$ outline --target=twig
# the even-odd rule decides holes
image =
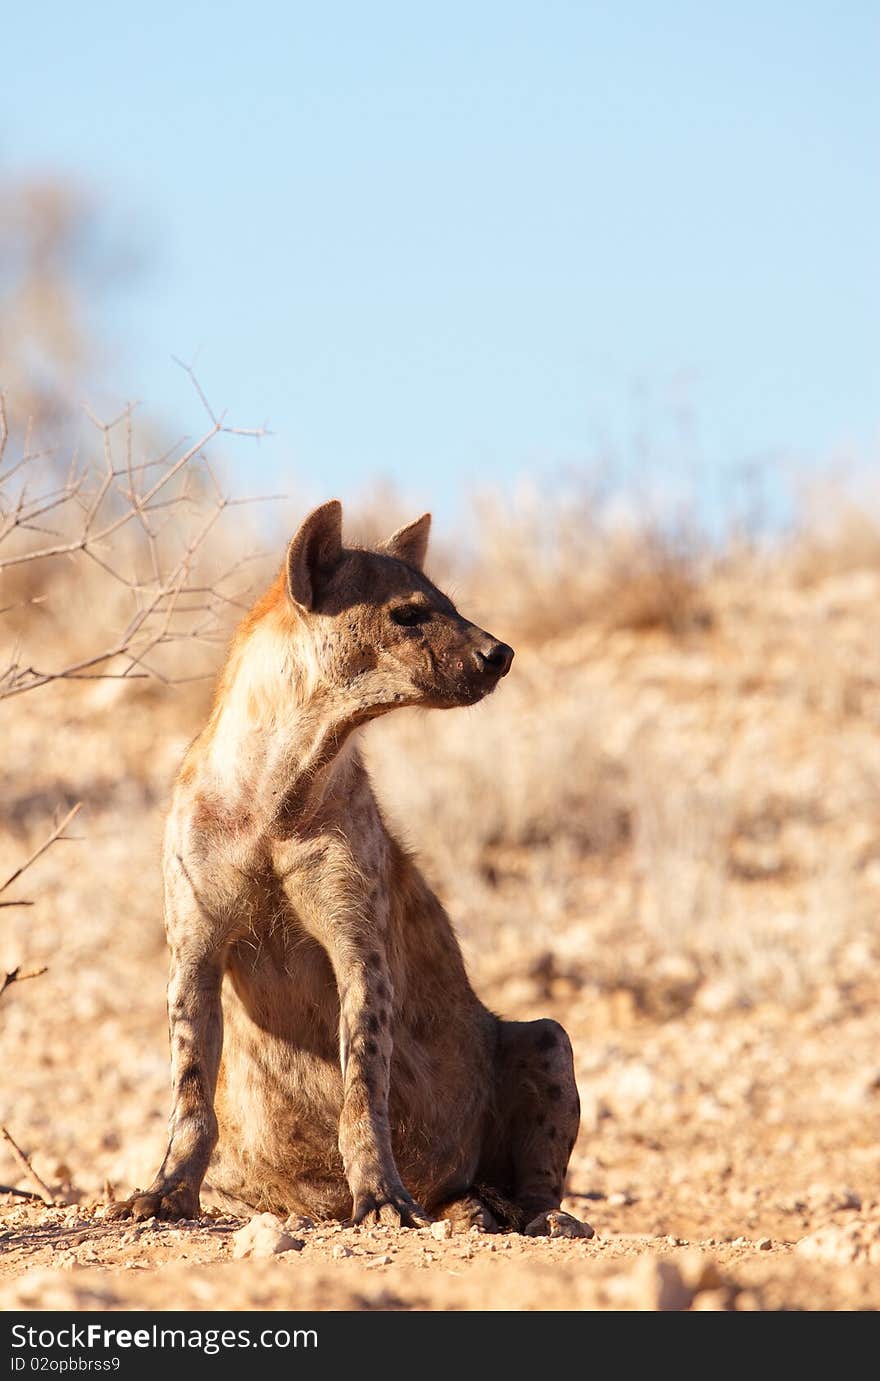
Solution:
[[[81,801],[74,806],[46,840],[31,854],[29,858],[12,873],[0,887],[0,893],[4,892],[14,882],[53,844],[62,837],[64,830],[82,808]]]
[[[0,996],[4,993],[8,987],[15,983],[24,981],[38,977],[47,972],[47,966],[22,972],[19,966],[5,974],[0,989]]]
[[[15,1158],[22,1170],[34,1185],[38,1192],[41,1199],[49,1206],[56,1206],[57,1202],[56,1197],[34,1169],[28,1157],[17,1144],[9,1132],[5,1127],[0,1127],[0,1133],[10,1147]]]
[[[206,451],[219,436],[262,438],[267,428],[234,428],[210,404],[191,367],[178,361],[187,375],[208,421],[198,440],[184,440],[160,458],[136,458],[131,405],[109,423],[85,411],[100,434],[100,453],[92,462],[73,462],[64,480],[54,459],[46,476],[38,467],[43,459],[26,439],[22,459],[0,470],[0,572],[38,563],[88,558],[108,581],[120,585],[132,603],[132,616],[123,632],[81,650],[63,666],[39,666],[14,653],[0,668],[0,701],[60,680],[101,678],[124,679],[149,675],[169,684],[185,678],[162,675],[150,657],[159,648],[200,637],[205,631],[203,612],[220,628],[233,602],[221,587],[226,575],[197,579],[194,571],[214,525],[232,505],[263,501],[259,498],[234,498],[223,491]],[[10,440],[0,397],[0,460]],[[189,514],[199,509],[207,518],[190,529]],[[190,596],[197,591],[208,596],[193,609]],[[41,521],[46,513],[57,517],[56,524]]]

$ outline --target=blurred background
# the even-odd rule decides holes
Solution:
[[[1,883],[79,800],[78,841],[56,843],[1,897],[34,903],[0,911],[5,964],[49,969],[3,997],[7,1118],[52,1180],[83,1196],[146,1181],[161,1153],[167,1107],[158,836],[177,762],[203,718],[230,625],[277,567],[285,539],[314,501],[341,496],[351,536],[372,541],[429,507],[437,516],[429,569],[468,614],[516,647],[515,671],[493,699],[466,715],[395,714],[366,736],[381,799],[449,904],[482,995],[509,1016],[558,1015],[576,1040],[585,1120],[572,1177],[599,1225],[684,1232],[761,1225],[784,1238],[867,1202],[880,1174],[877,908],[880,896],[880,663],[878,46],[880,15],[873,4],[542,3],[153,5],[133,10],[90,1],[15,8],[5,16],[0,138],[0,372],[9,431],[0,468],[0,697],[3,701]]]

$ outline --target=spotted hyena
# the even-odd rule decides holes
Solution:
[[[473,993],[447,914],[383,819],[360,755],[357,730],[397,706],[448,708],[473,705],[493,691],[512,666],[513,650],[466,620],[422,571],[431,516],[402,528],[375,551],[343,546],[340,503],[331,500],[307,517],[289,546],[281,574],[236,631],[207,725],[186,754],[176,786],[165,839],[164,870],[171,967],[168,997],[172,1054],[173,1104],[168,1151],[153,1185],[114,1209],[136,1217],[193,1218],[210,1163],[210,1185],[254,1209],[409,1226],[446,1216],[463,1225],[515,1228],[533,1235],[588,1235],[591,1229],[559,1210],[564,1178],[580,1120],[570,1041],[556,1021],[508,1022],[490,1013]]]

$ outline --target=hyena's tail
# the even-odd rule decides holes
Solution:
[[[497,1221],[500,1228],[516,1232],[522,1232],[526,1224],[526,1213],[511,1200],[503,1195],[494,1186],[483,1184],[476,1184],[473,1191],[491,1212]]]

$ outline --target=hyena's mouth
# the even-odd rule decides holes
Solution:
[[[422,686],[426,706],[437,708],[463,708],[477,704],[489,695],[496,687],[500,678],[496,677],[472,681],[467,680],[445,685],[435,683]]]

